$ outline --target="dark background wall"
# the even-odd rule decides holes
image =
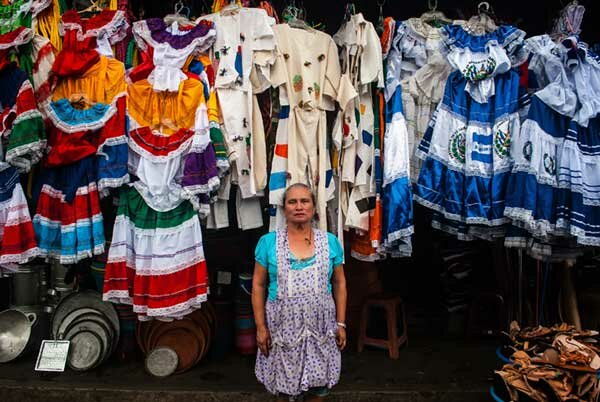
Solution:
[[[540,34],[548,31],[559,12],[569,2],[558,0],[509,0],[495,1],[491,0],[490,3],[500,21],[513,24],[526,31],[529,36]],[[338,0],[308,0],[304,1],[296,1],[297,5],[303,3],[307,11],[308,21],[325,23],[327,33],[334,33],[342,23],[346,1]],[[582,38],[591,44],[600,42],[600,0],[583,0],[578,2],[586,7],[586,13],[584,18]],[[427,0],[411,1],[387,0],[384,5],[383,10],[385,16],[390,16],[401,20],[413,17],[419,16],[428,9]],[[478,1],[462,0],[438,0],[438,10],[442,11],[450,18],[460,18],[467,19],[476,12]],[[161,17],[173,11],[174,0],[131,0],[132,8],[137,12],[143,4],[145,11],[145,16]],[[354,2],[358,11],[363,13],[368,20],[376,23],[379,13],[378,0],[361,0]],[[192,15],[197,16],[206,13],[213,1],[208,0],[186,0],[185,3],[192,8]],[[272,4],[280,13],[288,2],[281,0],[273,0]]]

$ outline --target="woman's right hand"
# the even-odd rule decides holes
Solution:
[[[257,334],[256,338],[257,340],[257,344],[262,354],[266,357],[268,357],[271,346],[271,339],[270,334],[268,329],[265,325],[264,327],[257,327]]]

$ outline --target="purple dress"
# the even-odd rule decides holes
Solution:
[[[337,330],[335,305],[332,295],[328,290],[329,251],[327,233],[314,229],[315,249],[315,263],[311,266],[298,270],[291,269],[287,229],[279,229],[277,233],[277,277],[278,287],[276,300],[266,302],[266,320],[273,344],[268,357],[258,352],[255,372],[258,380],[273,394],[281,393],[294,396],[317,387],[331,388],[338,382],[341,368],[341,354],[336,344],[335,335]]]

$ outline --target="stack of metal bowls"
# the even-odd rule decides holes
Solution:
[[[136,330],[136,335],[139,347],[146,355],[145,365],[148,372],[157,377],[165,377],[170,375],[184,372],[192,368],[206,356],[214,336],[215,322],[216,316],[211,304],[207,302],[203,304],[201,310],[196,310],[182,319],[169,322],[156,321],[138,322]]]
[[[75,371],[85,371],[93,369],[99,366],[107,360],[115,350],[119,342],[120,331],[119,318],[113,305],[102,301],[101,294],[94,291],[81,291],[76,293],[72,293],[67,296],[57,305],[52,322],[52,337],[57,340],[67,340],[71,341],[67,365]]]

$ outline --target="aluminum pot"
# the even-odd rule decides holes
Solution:
[[[5,363],[13,360],[33,350],[33,346],[36,341],[37,334],[34,335],[32,330],[37,320],[37,315],[34,313],[24,313],[18,310],[11,309],[0,312],[0,363]]]
[[[30,306],[39,304],[41,301],[41,289],[40,291],[41,278],[40,271],[35,267],[25,267],[21,266],[18,271],[14,272],[12,276],[12,305],[21,306]]]

